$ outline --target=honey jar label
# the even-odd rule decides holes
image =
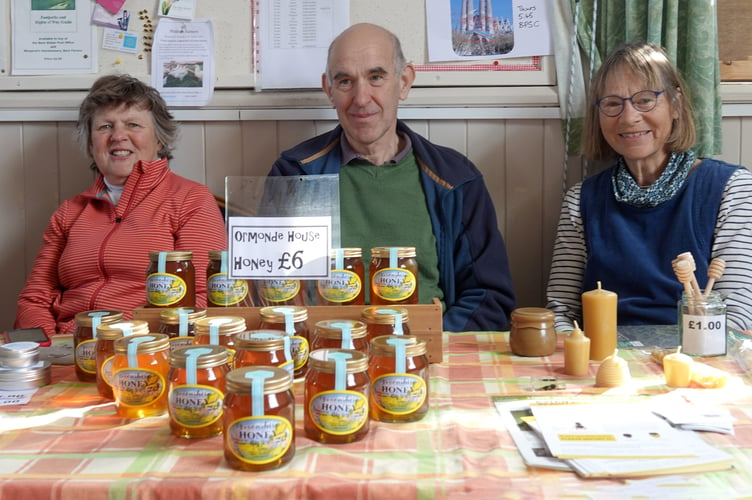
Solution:
[[[250,416],[233,421],[225,432],[225,443],[231,453],[239,460],[245,463],[259,465],[275,461],[283,457],[293,443],[293,428],[289,420],[281,417],[270,415]]]
[[[158,400],[163,394],[166,388],[165,378],[159,373],[151,370],[127,368],[116,372],[113,377],[113,390],[116,394],[116,399],[121,405],[128,406],[146,406]]]
[[[294,370],[299,370],[307,364],[310,352],[310,346],[308,341],[305,337],[299,336],[292,336],[290,339],[290,345],[291,355],[294,360]]]
[[[224,397],[222,391],[214,387],[201,385],[181,385],[173,387],[169,394],[169,412],[172,419],[181,426],[189,428],[199,428],[213,424],[221,418],[223,410],[222,406]]]
[[[300,291],[301,286],[299,280],[261,280],[259,283],[259,294],[261,298],[271,303],[278,302],[285,302],[291,300],[297,296]]]
[[[113,362],[115,358],[114,356],[110,356],[103,361],[101,368],[101,377],[104,382],[109,386],[113,386]]]
[[[247,281],[242,279],[232,279],[228,278],[226,273],[216,273],[209,277],[207,281],[207,299],[211,305],[222,306],[230,306],[238,304],[244,300],[248,296],[249,290]]]
[[[147,300],[151,305],[160,307],[167,306],[179,303],[187,295],[187,284],[182,278],[176,275],[167,273],[154,273],[148,275],[146,281],[146,290]]]
[[[410,270],[399,268],[384,268],[373,274],[372,281],[372,288],[374,293],[383,300],[392,301],[401,301],[407,299],[416,291],[417,281],[415,276]]]
[[[337,303],[348,302],[354,300],[360,293],[362,286],[361,279],[356,273],[346,270],[332,270],[329,279],[318,281],[317,286],[320,295],[327,301]]]
[[[412,374],[400,374],[392,373],[381,376],[373,380],[372,387],[373,402],[383,412],[394,415],[404,415],[412,413],[419,409],[425,402],[427,395],[427,386],[424,379]]]
[[[76,348],[76,352],[75,361],[79,368],[84,372],[90,374],[96,374],[96,353],[95,349],[96,345],[96,340],[87,340],[79,342]]]
[[[335,435],[346,435],[354,433],[364,426],[369,416],[369,410],[366,396],[360,392],[331,390],[318,393],[309,402],[309,413],[311,420],[316,427],[325,432]]]

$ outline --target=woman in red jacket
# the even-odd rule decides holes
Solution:
[[[123,310],[128,318],[131,310],[145,303],[145,283],[150,251],[192,251],[196,277],[196,307],[206,306],[206,267],[208,263],[208,250],[226,249],[226,232],[223,219],[213,196],[207,187],[173,173],[168,165],[177,136],[177,126],[164,101],[155,89],[128,75],[108,75],[97,80],[81,104],[77,128],[80,145],[93,160],[92,168],[99,173],[93,186],[77,196],[63,202],[53,214],[43,237],[42,246],[18,300],[15,328],[41,327],[48,335],[73,332],[76,327],[74,317],[78,312],[107,308]]]

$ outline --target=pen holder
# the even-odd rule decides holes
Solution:
[[[727,337],[726,318],[726,305],[721,296],[718,292],[711,291],[708,296],[684,293],[678,304],[678,326],[683,354],[699,356],[721,356],[726,354]]]

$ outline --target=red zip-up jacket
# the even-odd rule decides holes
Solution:
[[[113,205],[107,196],[103,178],[100,174],[90,189],[62,203],[52,215],[48,226],[44,233],[42,245],[18,301],[15,328],[41,327],[47,334],[72,333],[75,329],[75,315],[80,312],[99,309],[121,309],[129,319],[131,310],[146,303],[145,283],[150,251],[192,250],[196,277],[196,307],[206,307],[206,271],[209,250],[226,249],[227,237],[224,222],[214,197],[206,186],[179,176],[169,169],[167,158],[154,161],[137,163],[129,177],[117,206]]]

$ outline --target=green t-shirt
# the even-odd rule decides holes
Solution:
[[[438,256],[431,222],[419,176],[419,169],[414,155],[411,151],[398,163],[376,166],[365,160],[354,160],[342,167],[340,172],[341,240],[342,247],[354,247],[362,249],[365,268],[367,274],[371,248],[381,246],[414,246],[419,267],[418,278],[419,303],[430,303],[433,297],[443,300],[443,293],[439,286]]]

